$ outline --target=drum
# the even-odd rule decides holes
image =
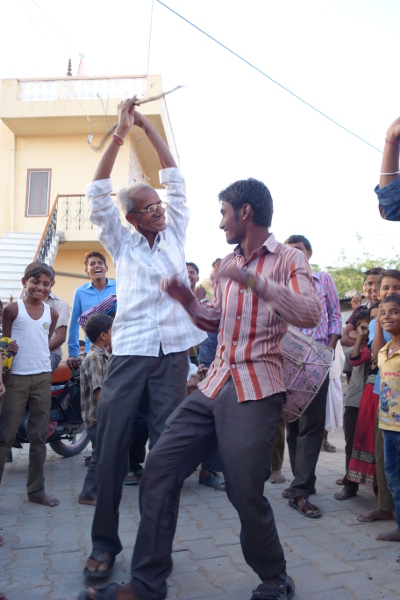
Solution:
[[[282,349],[284,382],[286,388],[287,400],[282,411],[282,415],[286,421],[291,422],[296,420],[308,407],[317,394],[329,371],[334,355],[333,350],[325,346],[290,326],[281,343]]]

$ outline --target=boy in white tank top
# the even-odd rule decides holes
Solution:
[[[30,443],[27,494],[30,501],[53,507],[59,504],[58,500],[47,495],[44,486],[44,464],[46,456],[46,440],[51,404],[51,368],[49,342],[58,318],[58,312],[44,303],[51,285],[51,271],[46,264],[36,262],[26,267],[22,283],[26,290],[26,298],[7,304],[3,314],[3,335],[17,341],[18,345],[18,352],[14,359],[10,376],[6,383],[6,391],[2,399],[2,408],[0,424],[0,483],[2,478],[4,467],[27,403],[29,401],[27,429]]]

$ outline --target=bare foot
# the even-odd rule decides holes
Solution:
[[[400,543],[400,530],[396,528],[396,530],[379,534],[376,539],[380,540],[391,541],[399,541]]]
[[[1,535],[0,538],[0,547],[4,545],[5,543],[5,541],[3,537]],[[1,600],[1,596],[0,595],[0,600]]]
[[[271,484],[279,483],[283,483],[286,482],[286,478],[285,477],[282,473],[281,470],[272,470],[270,480]]]
[[[48,496],[43,490],[41,491],[35,492],[28,495],[28,497],[29,501],[38,503],[47,506],[51,507],[58,506],[60,503],[58,499]]]
[[[341,492],[334,494],[334,497],[336,500],[343,501],[355,496],[356,496],[357,492],[357,489],[354,489],[348,486],[344,486]]]
[[[360,522],[372,522],[378,520],[393,520],[393,513],[381,510],[377,506],[363,515],[358,515],[356,519]]]
[[[86,505],[89,505],[96,506],[97,502],[97,500],[95,499],[82,498],[80,495],[78,498],[78,503]]]
[[[137,596],[133,591],[130,582],[126,584],[117,586],[116,595],[117,600],[138,600]],[[96,594],[96,588],[88,588],[87,591],[88,596],[93,600],[95,600]]]

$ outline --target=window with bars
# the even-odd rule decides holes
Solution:
[[[27,193],[27,203],[26,216],[48,216],[49,212],[50,182],[51,170],[28,170]]]

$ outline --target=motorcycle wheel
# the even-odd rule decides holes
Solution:
[[[71,440],[65,439],[61,439],[48,442],[53,451],[59,455],[65,457],[71,457],[76,455],[83,451],[86,447],[90,441],[86,430],[84,429],[82,432],[74,434]]]

